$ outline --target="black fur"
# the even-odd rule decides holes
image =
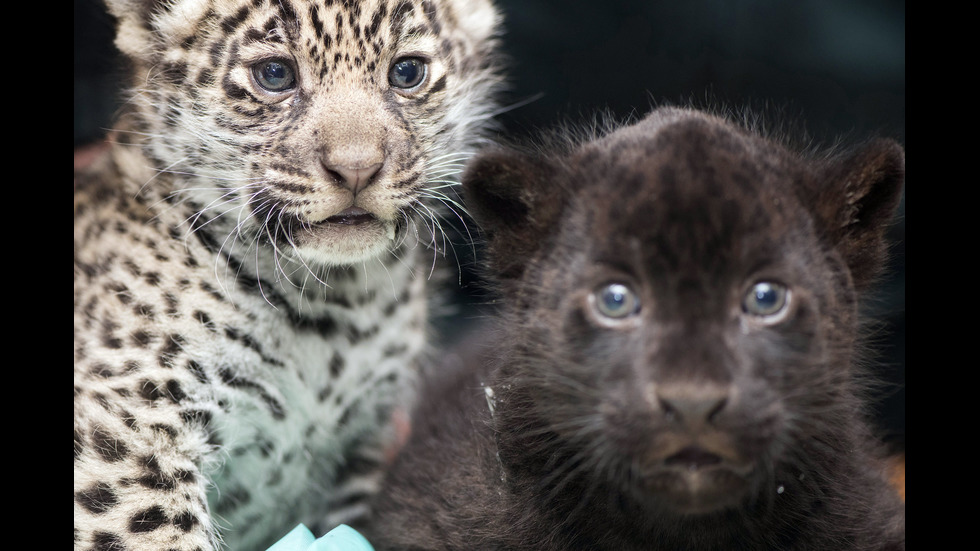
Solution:
[[[369,537],[378,549],[651,549],[730,550],[905,549],[905,505],[886,481],[877,446],[865,424],[856,294],[871,284],[885,257],[884,233],[902,194],[905,156],[899,144],[881,139],[836,156],[808,157],[704,113],[667,108],[591,142],[542,154],[499,149],[472,162],[464,184],[468,205],[488,236],[488,263],[499,284],[502,308],[491,343],[448,361],[447,376],[431,382],[416,414],[411,438],[387,480]],[[639,304],[621,316],[595,306],[598,292],[610,283],[623,284]],[[748,294],[762,281],[790,290],[785,306],[773,314]]]

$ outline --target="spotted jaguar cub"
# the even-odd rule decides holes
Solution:
[[[498,14],[487,0],[157,0],[108,0],[118,23],[117,44],[130,61],[133,92],[119,121],[116,144],[92,170],[76,176],[74,259],[74,544],[76,549],[157,550],[260,549],[301,522],[321,530],[360,514],[393,441],[392,419],[412,402],[414,373],[426,340],[426,282],[439,241],[440,206],[451,203],[456,175],[488,124],[499,79],[494,55]]]
[[[376,549],[791,551],[905,549],[905,509],[888,482],[864,420],[857,303],[881,266],[885,246],[883,237],[904,187],[904,152],[898,144],[883,139],[833,156],[804,156],[717,117],[696,111],[666,108],[596,139],[539,152],[491,151],[477,158],[464,176],[465,203],[487,233],[489,268],[499,288],[502,307],[484,356],[449,364],[423,393],[410,440],[388,474],[369,533]]]

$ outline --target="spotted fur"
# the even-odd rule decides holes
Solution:
[[[119,121],[115,144],[93,169],[76,177],[74,260],[74,540],[75,549],[154,550],[261,549],[301,521],[319,531],[363,513],[363,499],[374,490],[376,472],[393,440],[392,417],[412,402],[414,373],[425,344],[427,275],[440,244],[440,221],[452,204],[454,178],[488,123],[498,80],[494,54],[497,13],[486,0],[315,0],[108,0],[118,23],[117,44],[131,62],[132,94]]]
[[[388,474],[369,533],[377,550],[627,550],[748,551],[898,550],[905,548],[905,507],[884,476],[885,469],[864,419],[864,376],[860,359],[858,295],[868,288],[883,261],[884,236],[904,185],[904,151],[894,141],[878,140],[836,155],[802,155],[720,118],[697,111],[664,108],[601,137],[534,151],[494,150],[477,157],[463,179],[467,206],[487,233],[489,270],[501,293],[495,336],[464,349],[423,391],[411,439]]]

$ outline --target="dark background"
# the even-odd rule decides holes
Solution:
[[[775,113],[793,126],[804,128],[816,143],[832,144],[839,138],[854,140],[873,135],[893,137],[905,145],[905,1],[869,0],[683,0],[655,1],[597,0],[497,0],[506,16],[504,44],[509,60],[510,87],[504,102],[515,107],[499,117],[508,136],[524,135],[562,120],[588,120],[597,109],[619,118],[642,114],[658,103],[721,104]],[[97,0],[74,1],[74,147],[100,140],[118,105],[118,63],[111,44],[111,23]],[[880,292],[865,305],[869,313],[886,323],[876,341],[880,374],[887,384],[879,393],[878,418],[882,432],[897,449],[905,450],[905,210],[903,201],[899,218],[890,235],[894,244],[892,266]],[[447,327],[454,327],[475,316],[472,304],[480,302],[480,285],[469,269],[472,258],[459,258],[464,270],[459,296],[460,312]]]

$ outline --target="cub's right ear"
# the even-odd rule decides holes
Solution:
[[[122,53],[134,59],[153,64],[160,62],[159,53],[169,45],[178,44],[185,39],[197,29],[196,24],[207,15],[212,8],[211,2],[200,0],[185,0],[177,2],[166,0],[105,0],[109,13],[115,17],[117,24],[115,43]]]
[[[464,200],[467,208],[486,235],[489,249],[489,262],[497,277],[504,279],[519,277],[529,259],[537,250],[557,221],[564,205],[563,193],[556,181],[560,173],[559,167],[545,158],[530,155],[514,150],[500,148],[482,153],[472,160],[464,174],[463,181]]]

